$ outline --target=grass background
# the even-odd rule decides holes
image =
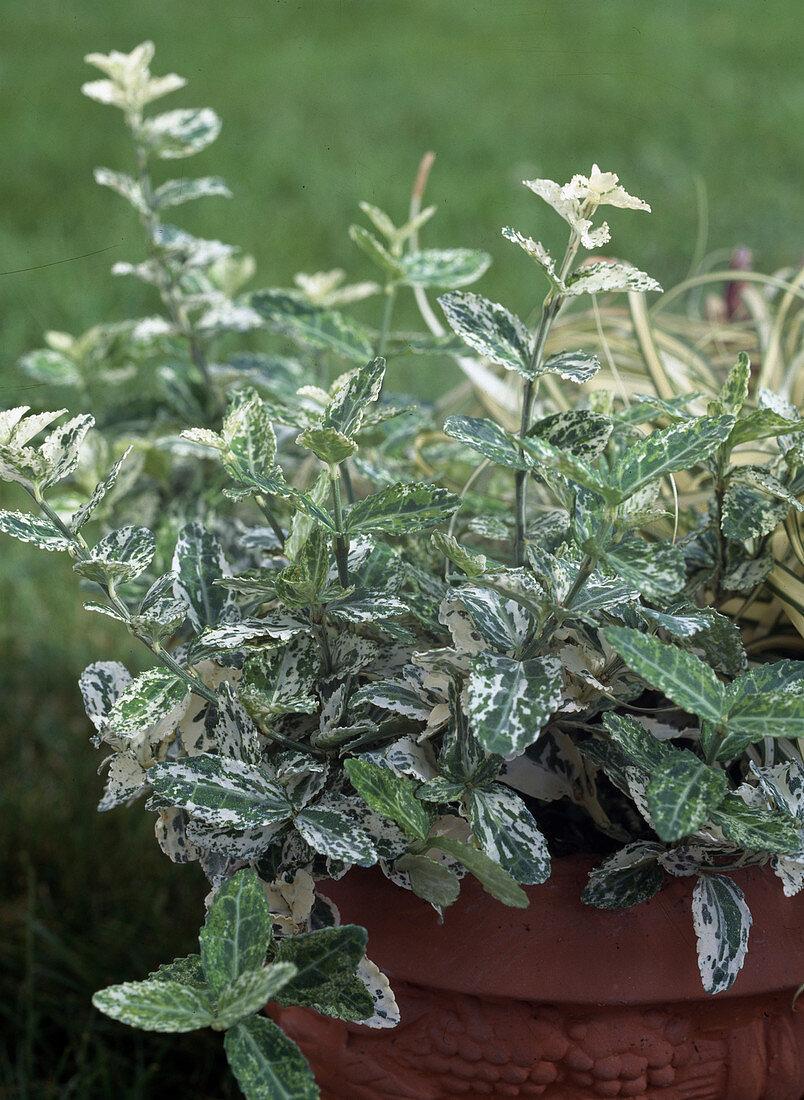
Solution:
[[[225,122],[220,140],[200,157],[168,167],[226,176],[236,201],[211,200],[177,211],[178,221],[195,231],[244,245],[258,260],[258,285],[288,285],[295,271],[343,266],[357,279],[370,274],[345,234],[364,198],[402,217],[419,157],[428,148],[439,155],[426,196],[440,208],[426,243],[485,247],[496,259],[480,289],[522,312],[532,305],[526,260],[498,236],[506,222],[561,248],[561,225],[518,181],[539,174],[562,180],[596,162],[653,205],[653,216],[612,211],[613,250],[671,285],[707,250],[725,253],[745,243],[763,271],[800,261],[802,244],[796,232],[803,153],[795,135],[802,115],[800,15],[790,0],[734,0],[730,3],[496,0],[230,0],[226,5],[185,1],[4,0],[0,74],[0,210],[0,404],[48,405],[48,395],[15,372],[14,361],[52,328],[80,332],[100,319],[124,318],[154,309],[143,287],[107,276],[112,261],[142,257],[137,227],[124,203],[91,181],[95,164],[126,170],[131,157],[119,113],[82,98],[79,84],[95,75],[81,60],[89,50],[129,49],[147,37],[158,44],[154,72],[178,71],[190,84],[165,105],[213,105]],[[106,1022],[90,1009],[89,994],[105,983],[143,976],[156,963],[192,949],[205,887],[196,868],[172,868],[152,843],[150,818],[138,808],[95,815],[100,779],[74,683],[83,665],[101,656],[130,657],[129,644],[81,612],[72,576],[51,557],[3,543],[0,553],[0,1096],[11,1100],[230,1096],[215,1036],[155,1039]],[[432,383],[441,390],[454,379],[444,373]]]

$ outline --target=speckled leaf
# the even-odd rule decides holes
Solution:
[[[233,602],[232,593],[214,583],[229,573],[219,540],[199,522],[193,522],[184,526],[179,532],[171,568],[176,575],[173,595],[187,602],[189,621],[198,632],[208,625],[214,627],[220,625],[224,609]]]
[[[468,705],[471,727],[478,740],[488,751],[510,758],[521,753],[538,739],[541,730],[560,704],[563,696],[563,678],[560,663],[552,658],[538,658],[524,662],[489,653],[481,653],[473,658],[468,687]]]
[[[752,918],[742,891],[729,877],[718,874],[700,875],[693,894],[692,907],[694,928],[697,939],[698,962],[704,990],[713,994],[729,989],[740,971],[747,951]]]
[[[741,444],[767,438],[775,438],[781,435],[793,434],[804,430],[804,420],[793,420],[769,408],[758,408],[749,412],[735,423],[728,439],[728,448],[733,448]]]
[[[330,393],[330,400],[322,420],[322,427],[333,429],[342,434],[351,437],[359,430],[366,408],[377,400],[381,389],[385,373],[386,361],[381,357],[375,357],[364,366],[341,376],[334,384]]]
[[[804,768],[798,760],[791,760],[783,764],[760,768],[752,765],[753,770],[766,797],[771,804],[786,812],[804,824]]]
[[[391,534],[404,534],[425,529],[445,522],[460,505],[460,499],[454,494],[445,489],[422,483],[411,483],[392,486],[351,506],[345,514],[346,529],[351,533],[381,531]]]
[[[195,988],[204,989],[208,987],[204,974],[200,954],[190,954],[190,955],[174,959],[171,963],[161,965],[147,976],[149,980],[172,981]]]
[[[18,368],[26,375],[49,385],[63,385],[74,386],[81,382],[81,375],[74,361],[68,356],[52,348],[35,350],[23,356],[17,363]]]
[[[629,763],[641,769],[649,775],[664,762],[671,749],[647,730],[643,724],[630,715],[620,715],[610,711],[603,715],[603,723],[609,734],[611,742],[625,757]]]
[[[297,445],[311,451],[317,458],[331,466],[336,466],[356,452],[358,446],[353,440],[333,428],[310,428],[299,434],[296,440]]]
[[[647,790],[647,804],[654,828],[663,841],[673,842],[698,830],[724,798],[727,785],[725,772],[707,765],[691,751],[685,749],[672,751],[653,768]]]
[[[221,126],[220,119],[211,108],[177,109],[146,118],[138,127],[138,136],[152,154],[164,159],[177,159],[190,156],[209,146],[218,136]]]
[[[431,540],[435,548],[460,569],[467,576],[473,578],[483,575],[487,569],[488,561],[485,555],[459,543],[455,537],[445,532],[437,531],[431,535]]]
[[[628,665],[652,686],[664,692],[668,698],[691,713],[716,723],[720,721],[725,708],[725,694],[723,686],[710,667],[692,654],[667,644],[631,628],[612,626],[604,631],[605,637]]]
[[[115,702],[132,681],[132,676],[121,662],[106,662],[91,663],[81,674],[78,682],[86,712],[95,727],[100,731],[107,725],[107,719]]]
[[[273,468],[277,445],[269,409],[257,392],[251,389],[238,391],[232,396],[229,408],[224,419],[222,436],[238,464],[238,472],[261,474]]]
[[[565,351],[547,358],[538,374],[549,373],[556,374],[563,378],[580,384],[593,378],[598,372],[600,368],[600,361],[596,355],[579,351]]]
[[[315,682],[320,670],[320,654],[314,639],[307,635],[299,635],[276,649],[265,651],[247,660],[239,692],[241,700],[252,717],[270,722],[273,717],[288,713],[314,713],[318,708],[318,701],[314,694]]]
[[[457,248],[446,250],[438,250],[430,249],[406,253],[399,261],[404,273],[401,279],[403,285],[419,287],[434,287],[451,289],[469,285],[482,276],[491,264],[491,256],[487,253],[476,250]]]
[[[460,892],[460,882],[454,872],[440,862],[421,855],[407,854],[395,861],[394,869],[405,874],[408,878],[412,892],[421,898],[440,908],[446,908],[456,901]]]
[[[749,591],[765,580],[774,568],[775,562],[771,552],[765,552],[754,558],[740,555],[730,561],[722,580],[722,587],[727,590],[731,589],[736,591],[745,592]]]
[[[76,534],[91,517],[108,492],[115,486],[124,462],[132,450],[129,446],[119,460],[115,463],[107,477],[96,486],[89,500],[75,512],[68,525],[71,533]]]
[[[244,868],[233,875],[221,885],[211,900],[205,922],[199,937],[202,961],[206,978],[213,992],[219,995],[233,982],[246,972],[258,970],[264,966],[267,952],[272,940],[272,921],[269,905],[259,879],[254,871]]]
[[[297,969],[297,973],[278,999],[279,1003],[296,1004],[305,1004],[305,997],[315,996],[322,986],[335,979],[353,974],[364,956],[368,933],[362,927],[348,924],[337,927],[327,928],[283,938],[279,941],[275,961],[292,963]]]
[[[49,487],[71,474],[78,464],[80,449],[85,436],[94,423],[94,417],[87,415],[80,415],[58,427],[46,437],[40,452],[47,466],[47,475],[39,482],[42,489]]]
[[[618,488],[624,501],[645,486],[670,473],[689,469],[706,459],[728,436],[734,422],[731,416],[702,418],[656,431],[633,444],[615,465],[612,475],[612,484]]]
[[[376,1029],[395,1027],[400,1021],[400,1011],[390,984],[389,980],[372,961],[364,957],[358,967],[356,973],[356,978],[364,985],[372,1000],[373,1006],[373,1014],[369,1017],[362,1020],[363,1025]]]
[[[639,841],[628,845],[601,863],[591,871],[586,885],[581,895],[582,902],[600,909],[618,910],[642,903],[658,892],[664,879],[664,871],[656,859],[664,850],[660,844]]]
[[[750,361],[747,353],[740,353],[736,362],[729,372],[718,396],[718,400],[723,413],[737,416],[745,403],[748,393],[751,375]]]
[[[376,237],[362,226],[352,224],[349,228],[349,235],[351,239],[371,260],[375,265],[392,277],[395,282],[403,276],[401,258],[394,257]]]
[[[186,178],[167,180],[155,189],[153,196],[153,204],[158,210],[176,206],[202,197],[215,196],[231,198],[232,194],[223,180],[218,177],[202,177],[200,178]]]
[[[723,802],[710,815],[711,822],[720,828],[727,839],[743,850],[752,851],[764,851],[787,855],[795,854],[803,847],[800,827],[788,813],[778,809],[764,810],[756,806],[750,806],[735,792],[727,795]]]
[[[740,630],[734,621],[711,608],[688,607],[669,613],[659,612],[649,608],[642,608],[642,614],[647,616],[674,637],[687,639],[690,647],[703,653],[706,661],[714,667],[734,676],[744,671],[747,660]]]
[[[90,549],[88,558],[74,562],[73,568],[79,575],[103,584],[108,581],[117,584],[133,580],[147,570],[155,554],[156,542],[154,534],[147,528],[140,526],[128,526],[110,532],[95,546]]]
[[[466,292],[453,292],[442,296],[438,299],[450,326],[466,343],[495,363],[529,378],[534,377],[531,364],[534,347],[534,339],[522,321],[504,307],[477,294]]]
[[[205,823],[241,829],[276,824],[290,819],[294,809],[282,787],[268,778],[260,768],[232,759],[206,754],[200,754],[187,760],[159,763],[149,770],[148,776],[155,792],[165,805],[178,806]]]
[[[262,1010],[265,1006],[296,974],[296,967],[289,963],[276,963],[266,968],[249,970],[242,973],[220,991],[216,1008],[215,1018],[211,1025],[212,1029],[222,1031],[232,1027],[240,1020]]]
[[[314,851],[334,860],[366,867],[377,863],[377,853],[368,836],[346,817],[332,810],[308,807],[296,816],[294,820],[295,827]]]
[[[783,522],[789,510],[790,506],[787,500],[772,499],[744,484],[730,484],[723,495],[723,505],[721,529],[727,537],[743,541],[770,533]]]
[[[362,703],[368,703],[381,709],[422,721],[426,721],[433,706],[408,684],[387,680],[378,680],[370,683],[359,689],[351,696],[350,706],[355,707]]]
[[[627,536],[621,540],[608,546],[601,559],[621,578],[651,600],[665,601],[680,591],[686,581],[686,569],[684,555],[680,547],[667,544],[649,542],[636,536]]]
[[[611,435],[613,424],[612,420],[600,414],[586,410],[571,410],[553,414],[536,421],[528,432],[528,436],[541,438],[556,448],[570,451],[588,459],[596,458],[603,452]]]
[[[416,797],[416,782],[395,774],[390,770],[365,759],[352,758],[345,761],[344,768],[351,782],[361,797],[373,810],[394,821],[410,836],[422,840],[427,836],[433,821],[433,814]]]
[[[528,896],[506,870],[484,852],[460,840],[445,836],[433,836],[428,839],[428,850],[436,849],[448,854],[464,867],[478,880],[485,891],[504,904],[516,908],[527,908],[529,904]]]
[[[608,484],[597,470],[583,457],[558,448],[537,437],[527,437],[521,440],[521,445],[530,459],[529,466],[538,472],[539,466],[545,467],[598,494],[608,501],[615,502],[619,499],[619,492]]]
[[[103,1013],[129,1026],[151,1031],[178,1033],[192,1031],[209,1026],[214,1017],[213,998],[209,991],[172,981],[158,980],[149,980],[141,982],[131,982],[109,987],[96,993],[92,999],[93,1005]]]
[[[186,683],[167,668],[157,667],[148,670],[129,683],[116,700],[108,716],[110,724],[118,734],[136,735],[158,723],[169,725],[174,715],[177,722],[182,712],[183,705],[189,694]]]
[[[271,327],[304,345],[320,350],[332,350],[343,357],[363,365],[372,358],[374,346],[371,334],[356,322],[336,311],[317,308],[294,294],[283,291],[267,290],[251,295],[251,303],[255,310],[268,321]]]
[[[522,452],[519,446],[512,436],[493,421],[488,419],[456,415],[448,418],[443,426],[445,434],[478,452],[499,465],[522,470],[530,469],[533,465]]]
[[[475,839],[485,853],[511,875],[518,883],[535,884],[543,882],[550,876],[550,858],[545,839],[521,798],[501,785],[495,784],[490,790],[470,789],[469,794],[470,822]]]
[[[70,543],[49,519],[32,514],[15,511],[0,510],[0,531],[23,542],[31,543],[42,549],[50,551],[63,551],[68,549]]]
[[[488,644],[503,654],[519,649],[525,642],[534,626],[532,615],[516,601],[507,599],[497,591],[477,585],[465,584],[456,589],[455,594],[464,605],[477,629]]]
[[[662,287],[658,282],[646,273],[627,263],[611,263],[604,260],[583,266],[567,280],[566,294],[573,296],[588,293],[618,292],[623,291],[634,292],[661,291]]]
[[[804,736],[804,696],[792,693],[773,692],[753,695],[746,694],[729,705],[726,723],[729,731],[718,749],[716,759],[721,761],[733,758],[748,745],[765,737],[777,737],[798,738]]]
[[[240,1022],[226,1032],[224,1047],[229,1064],[246,1100],[318,1100],[320,1093],[311,1070],[297,1046],[287,1037],[277,1025],[263,1016],[256,1016]]]

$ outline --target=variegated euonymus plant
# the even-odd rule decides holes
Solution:
[[[132,1025],[173,1030],[207,1026],[227,1031],[226,1051],[248,1097],[318,1094],[294,1046],[254,1012],[269,997],[384,1028],[398,1018],[388,983],[364,956],[365,936],[337,924],[325,880],[370,865],[445,913],[468,872],[498,901],[523,908],[550,873],[551,854],[592,853],[600,858],[582,895],[587,904],[615,909],[646,901],[671,875],[695,877],[691,911],[704,989],[715,993],[731,986],[746,954],[751,917],[732,869],[769,862],[789,896],[804,886],[804,664],[762,645],[767,663],[748,662],[737,614],[773,570],[772,539],[804,489],[803,419],[780,395],[751,391],[751,364],[741,356],[716,394],[628,400],[590,389],[598,361],[582,349],[545,353],[554,318],[579,295],[658,290],[651,277],[622,262],[579,263],[579,253],[609,242],[608,226],[594,223],[600,206],[648,209],[598,168],[562,187],[546,179],[527,182],[569,225],[565,258],[557,265],[541,244],[510,228],[503,234],[526,251],[546,289],[535,332],[505,307],[459,288],[482,276],[489,258],[472,250],[420,250],[416,235],[430,212],[414,208],[402,229],[374,206],[363,209],[386,243],[359,227],[351,235],[382,271],[383,317],[373,332],[340,311],[367,289],[342,289],[336,275],[303,278],[295,288],[217,299],[210,268],[155,251],[141,273],[159,289],[171,341],[182,340],[198,396],[197,420],[165,449],[201,470],[208,489],[182,499],[183,523],[171,553],[135,511],[136,522],[89,535],[130,459],[121,457],[82,504],[62,486],[81,487],[80,453],[93,421],[85,413],[54,429],[59,415],[16,409],[0,414],[0,475],[25,489],[39,512],[2,512],[0,530],[45,549],[68,552],[80,577],[102,594],[90,607],[120,621],[152,651],[156,665],[137,677],[116,661],[87,668],[80,684],[98,743],[110,751],[103,810],[147,794],[161,848],[175,861],[200,860],[214,888],[200,952],[149,977],[96,995],[97,1007]],[[468,355],[467,348],[524,379],[519,433],[488,418],[454,414],[441,426],[424,406],[396,405],[385,390],[386,367],[410,349]],[[94,59],[110,75],[89,93],[123,107],[139,148],[187,152],[215,128],[204,111],[142,117],[146,102],[178,84],[149,76],[150,47]],[[295,362],[263,353],[245,369],[241,353],[210,365],[195,309],[297,342],[313,359]],[[425,288],[448,288],[440,306],[459,341],[394,334],[392,306],[402,287],[414,287],[426,315]],[[104,177],[141,209],[150,244],[179,239],[154,220],[154,187],[141,177]],[[323,355],[345,357],[349,367],[326,386]],[[571,409],[556,412],[552,398],[565,381]],[[220,192],[203,180],[191,192]]]

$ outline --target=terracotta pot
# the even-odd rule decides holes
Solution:
[[[530,909],[512,910],[494,901],[470,878],[464,880],[459,901],[447,911],[443,926],[430,906],[387,882],[378,870],[355,871],[323,890],[337,903],[343,920],[368,927],[370,957],[391,977],[403,1018],[396,1030],[375,1030],[324,1018],[308,1010],[271,1008],[271,1013],[301,1047],[312,1066],[325,1100],[440,1100],[457,1096],[543,1097],[547,1100],[589,1100],[600,1097],[634,1097],[646,1100],[800,1100],[804,1094],[804,1012],[791,1009],[794,991],[804,979],[804,895],[785,900],[778,879],[763,868],[736,873],[754,917],[747,962],[731,990],[713,997],[702,993],[689,904],[694,880],[674,878],[660,894],[641,906],[615,913],[592,910],[578,900],[591,861],[558,859],[548,883],[530,889]]]

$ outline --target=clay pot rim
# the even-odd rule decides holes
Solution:
[[[321,883],[320,890],[337,904],[344,922],[363,924],[369,931],[368,954],[390,977],[443,990],[485,996],[581,1004],[647,1004],[712,999],[701,987],[690,905],[696,877],[670,879],[656,896],[636,907],[612,912],[584,906],[579,897],[589,869],[601,861],[584,856],[556,858],[550,878],[543,885],[525,888],[532,901],[528,910],[509,909],[487,895],[473,878],[464,878],[459,900],[446,911],[443,926],[430,905],[385,879],[379,868],[353,869],[343,880]],[[792,899],[785,898],[779,881],[768,866],[730,873],[743,889],[754,919],[745,966],[730,990],[715,996],[719,999],[795,990],[804,978],[804,892]],[[504,952],[489,949],[494,944],[506,944]]]

